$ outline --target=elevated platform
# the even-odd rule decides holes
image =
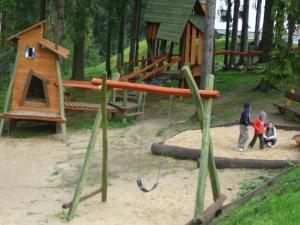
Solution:
[[[80,102],[65,101],[65,108],[66,110],[77,111],[98,111],[99,107],[99,104],[90,103]],[[116,113],[121,111],[117,108],[110,105],[107,106],[107,111],[111,113]]]
[[[63,123],[61,122],[65,122],[68,120],[66,118],[62,118],[60,114],[48,112],[35,111],[23,110],[15,110],[0,115],[4,118],[7,119],[23,120],[34,121],[43,121],[54,122],[58,122]]]

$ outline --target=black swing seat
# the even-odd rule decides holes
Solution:
[[[143,184],[140,178],[137,180],[137,184],[140,190],[145,193],[153,191],[159,184],[158,182],[153,185],[151,189],[146,189]]]

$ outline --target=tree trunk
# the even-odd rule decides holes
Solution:
[[[288,47],[290,50],[293,46],[293,36],[295,29],[295,20],[293,16],[293,14],[292,16],[290,12],[288,15]]]
[[[263,52],[263,56],[261,58],[261,62],[267,62],[271,60],[271,54],[273,42],[273,32],[274,22],[272,16],[272,9],[274,1],[275,0],[266,0],[265,5],[265,9],[263,27],[262,38],[260,47]]]
[[[134,61],[135,59],[136,46],[137,38],[137,32],[138,20],[139,16],[138,13],[140,0],[134,0],[133,18],[131,26],[131,41],[129,57],[129,61]],[[134,70],[134,65],[135,65],[134,63],[129,65],[129,72],[133,72]]]
[[[56,1],[55,2],[55,9],[57,17],[56,26],[55,24],[54,33],[54,40],[56,44],[57,45],[61,44],[64,31],[64,27],[65,11],[65,0],[58,0]]]
[[[142,0],[139,0],[138,16],[136,34],[136,45],[135,56],[135,60],[138,61],[139,57],[139,42],[140,34],[141,18],[142,4]],[[138,66],[138,62],[136,62],[136,66]]]
[[[46,19],[46,0],[40,0],[40,21],[42,21]]]
[[[109,3],[108,16],[108,27],[107,36],[106,47],[107,45],[106,54],[106,68],[107,76],[110,78],[112,74],[111,67],[111,55],[112,37],[112,25],[113,27],[112,20],[112,11],[113,9],[111,3]]]
[[[248,29],[249,11],[249,0],[244,0],[243,7],[243,16],[242,20],[243,20],[241,36],[240,49],[241,52],[247,52],[248,50]],[[242,65],[246,64],[245,63],[244,56],[240,56],[239,64]]]
[[[217,1],[213,0],[207,2],[207,6],[205,20],[204,44],[203,53],[203,62],[201,80],[201,87],[204,88],[205,86],[206,77],[207,75],[212,73],[213,64],[214,48],[214,37],[215,31],[214,26],[215,20],[216,2]]]
[[[84,61],[85,43],[85,35],[80,35],[76,41],[75,39],[73,46],[74,46],[73,51],[73,56],[72,73],[72,79],[75,80],[84,80]]]
[[[237,42],[238,26],[239,14],[240,0],[234,0],[234,11],[233,22],[232,29],[231,46],[231,51],[236,51],[237,49]],[[230,58],[230,67],[231,67],[235,66],[236,62],[236,57],[233,55],[231,55]]]
[[[232,0],[227,0],[227,5],[226,20],[227,20],[226,23],[226,33],[225,46],[225,50],[229,50],[229,43],[230,29],[231,13],[232,4]],[[224,68],[227,68],[228,66],[228,55],[225,55],[224,58]]]
[[[120,20],[119,29],[119,36],[118,47],[117,64],[118,71],[121,72],[121,69],[124,65],[124,55],[125,41],[126,23],[126,17],[125,13],[121,16]]]
[[[260,30],[260,26],[261,12],[262,0],[257,0],[256,13],[256,19],[255,28],[254,45],[254,49],[257,50],[258,50],[259,46],[259,40]]]

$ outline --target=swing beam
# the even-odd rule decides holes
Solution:
[[[188,97],[192,97],[193,92],[189,89],[175,88],[171,88],[144,84],[134,83],[125,82],[112,80],[108,80],[106,85],[110,88],[116,88],[120,89],[137,91],[144,92],[148,92],[156,94],[165,95]],[[206,99],[213,98],[217,98],[220,96],[220,92],[215,90],[197,90],[200,95],[200,96]],[[103,82],[102,79],[95,78],[93,79],[92,80],[92,84],[97,85],[102,85]]]
[[[91,83],[93,85],[98,86],[102,85],[102,96],[101,103],[102,107],[100,107],[96,117],[87,149],[81,174],[80,179],[73,197],[72,203],[68,206],[70,207],[67,219],[70,220],[75,216],[77,207],[81,199],[80,196],[86,183],[92,154],[95,148],[95,143],[99,132],[100,126],[102,126],[103,132],[102,140],[103,142],[103,159],[102,182],[102,201],[106,201],[107,183],[107,170],[108,166],[107,161],[108,148],[107,143],[107,120],[105,107],[113,89],[116,88],[127,90],[133,90],[143,92],[149,92],[157,94],[176,96],[193,97],[196,107],[199,124],[202,130],[202,149],[200,166],[194,216],[192,223],[198,223],[203,212],[204,206],[204,199],[206,183],[207,173],[209,171],[210,178],[214,200],[215,202],[221,197],[221,192],[214,157],[210,131],[210,124],[212,104],[212,99],[221,96],[218,91],[213,90],[214,80],[214,75],[207,75],[206,85],[205,90],[199,90],[192,74],[188,66],[184,66],[182,70],[185,78],[190,89],[184,89],[160,87],[149,85],[117,81],[120,75],[114,76],[112,80],[106,80],[106,75],[103,80],[101,79],[93,79]]]

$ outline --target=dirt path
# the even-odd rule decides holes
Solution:
[[[3,138],[0,142],[0,174],[1,178],[0,185],[0,225],[49,224],[66,224],[58,217],[64,217],[61,208],[62,203],[69,201],[72,197],[78,179],[90,131],[70,133],[68,144],[63,144],[54,136],[39,138],[22,139]],[[146,225],[183,224],[192,218],[193,214],[198,171],[194,162],[173,160],[169,158],[163,159],[162,174],[159,187],[154,191],[148,194],[140,192],[135,183],[137,176],[139,133],[140,125],[135,125],[125,129],[111,129],[109,133],[110,139],[109,168],[109,190],[107,203],[101,203],[100,195],[80,205],[77,212],[78,216],[68,224],[73,225],[122,225]],[[155,180],[159,158],[150,154],[150,145],[154,142],[162,141],[164,139],[157,133],[166,127],[166,120],[149,120],[145,122],[144,131],[145,137],[143,142],[142,157],[143,170],[141,171],[147,187],[151,186]],[[267,172],[263,170],[220,170],[219,174],[222,190],[228,197],[227,203],[235,198],[242,181],[252,179]],[[101,143],[98,143],[91,168],[90,177],[85,193],[96,189],[101,178]],[[206,207],[213,201],[208,181],[207,194],[205,198]]]

